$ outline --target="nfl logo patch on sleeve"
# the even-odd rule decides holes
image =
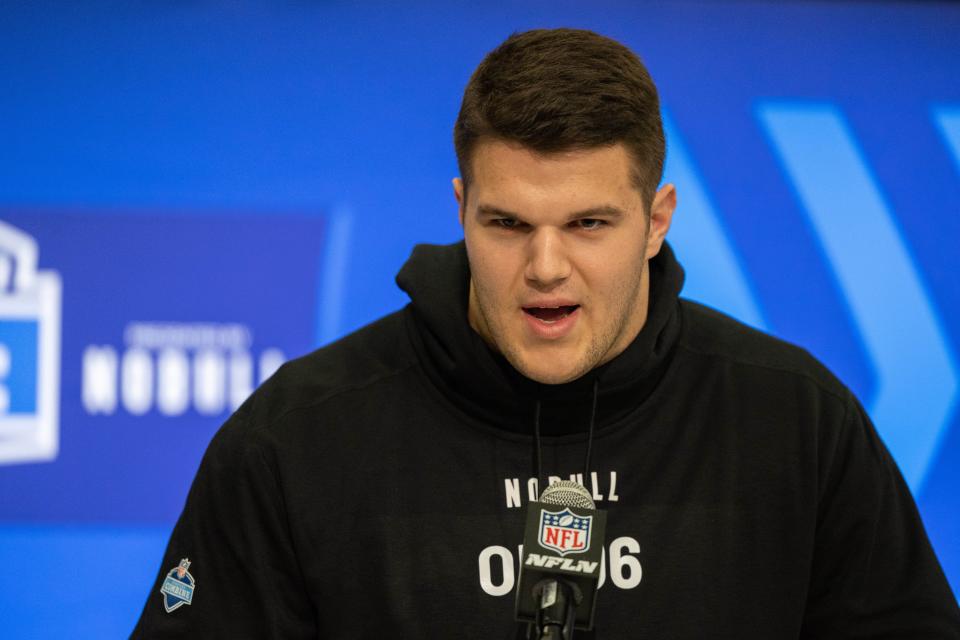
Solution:
[[[190,605],[195,587],[195,581],[193,577],[187,570],[192,562],[185,558],[180,561],[179,565],[170,571],[167,575],[160,590],[163,597],[164,609],[169,613],[184,605]]]

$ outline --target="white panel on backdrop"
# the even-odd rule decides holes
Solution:
[[[58,425],[60,363],[61,281],[58,273],[51,270],[37,271],[38,248],[35,239],[14,227],[0,220],[0,464],[18,462],[49,461],[56,457],[58,449]]]

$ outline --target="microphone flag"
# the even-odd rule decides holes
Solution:
[[[546,578],[561,579],[573,585],[582,599],[577,603],[575,613],[575,629],[592,629],[605,537],[606,511],[540,502],[531,502],[528,509],[520,574],[517,591],[516,614],[518,621],[535,622],[542,601],[536,592],[538,583]]]

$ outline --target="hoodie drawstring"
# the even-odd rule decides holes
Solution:
[[[593,388],[593,394],[591,414],[590,420],[586,453],[584,467],[584,482],[589,476],[592,447],[593,437],[594,439],[595,422],[599,385],[599,380],[595,378]]]
[[[542,452],[540,426],[540,419],[541,401],[538,399],[535,406],[534,429],[536,456],[536,469],[537,485],[539,485],[542,475]]]
[[[593,386],[592,404],[589,425],[588,436],[583,475],[585,481],[589,477],[592,449],[592,443],[594,438],[596,414],[599,391],[599,380],[595,378]],[[536,461],[536,474],[538,486],[542,478],[542,446],[540,425],[541,405],[540,399],[537,399],[535,406],[534,425],[534,430]]]

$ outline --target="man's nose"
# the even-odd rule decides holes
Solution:
[[[563,281],[570,276],[571,267],[563,241],[557,229],[541,228],[534,231],[530,236],[528,242],[528,255],[525,276],[528,281],[539,286],[550,286]]]

